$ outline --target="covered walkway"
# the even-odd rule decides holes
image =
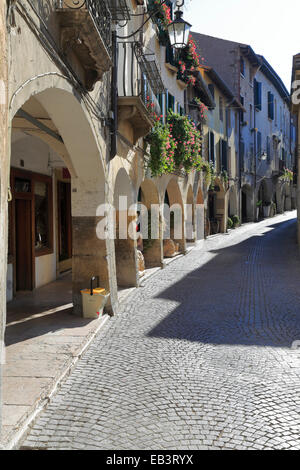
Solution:
[[[15,438],[26,422],[45,401],[63,374],[67,372],[84,347],[103,322],[104,317],[100,320],[89,320],[72,315],[72,287],[71,274],[32,292],[19,293],[15,299],[8,303],[7,323],[5,340],[6,350],[6,360],[3,369],[4,382],[3,391],[3,419],[2,442],[6,443]]]

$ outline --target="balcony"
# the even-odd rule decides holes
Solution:
[[[118,116],[119,122],[129,121],[133,129],[133,143],[136,143],[138,139],[147,135],[155,123],[155,116],[161,116],[161,110],[156,95],[166,92],[160,76],[160,72],[156,64],[153,54],[144,54],[140,44],[136,42],[122,42],[118,44]]]
[[[110,11],[108,9],[105,0],[58,0],[56,6],[56,11],[58,16],[60,28],[60,40],[62,49],[69,60],[74,63],[74,56],[77,63],[75,68],[81,67],[84,85],[88,91],[93,90],[95,83],[101,79],[104,73],[108,71],[112,65],[111,23],[112,24]]]

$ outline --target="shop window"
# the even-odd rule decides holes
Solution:
[[[14,183],[14,188],[15,192],[20,193],[30,193],[31,191],[31,180],[29,179],[18,177],[16,177]]]
[[[34,196],[35,218],[35,249],[40,250],[46,248],[50,248],[49,231],[49,206],[48,201],[49,197],[48,192],[48,187],[47,183],[38,181],[34,185]]]

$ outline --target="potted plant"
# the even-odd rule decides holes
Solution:
[[[237,215],[233,215],[232,218],[233,228],[235,228],[240,225],[240,220],[238,216]]]
[[[230,230],[228,229],[233,229],[234,227],[234,225],[232,219],[229,217],[228,216],[227,223],[227,229]]]
[[[261,205],[262,207],[262,200],[261,200],[257,202],[256,207],[256,218],[258,221]]]
[[[265,218],[269,218],[270,217],[271,203],[272,202],[268,202],[263,205],[263,214]]]

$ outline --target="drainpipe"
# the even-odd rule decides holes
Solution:
[[[110,146],[110,161],[116,156],[117,152],[117,139],[118,117],[118,110],[117,106],[118,96],[118,59],[117,36],[116,29],[114,29],[112,33],[112,47],[113,65],[112,72],[111,95],[111,105],[110,128],[111,139]]]
[[[253,201],[254,221],[255,222],[259,221],[257,219],[256,200],[256,189],[257,169],[257,154],[256,141],[257,135],[256,137],[256,132],[254,132],[254,139],[253,137],[254,143],[254,184]],[[254,130],[256,127],[256,116],[255,97],[255,87],[252,89],[254,90],[253,95],[254,98],[253,103],[254,103],[253,110],[253,120]]]
[[[257,222],[256,199],[256,189],[257,169],[257,153],[256,138],[257,140],[256,132],[254,132],[254,187],[253,202],[254,222]],[[256,128],[256,117],[255,96],[255,86],[253,86],[253,120],[254,128]],[[259,72],[262,67],[262,63],[256,71],[255,75]],[[254,76],[253,78],[253,82],[255,80]]]

